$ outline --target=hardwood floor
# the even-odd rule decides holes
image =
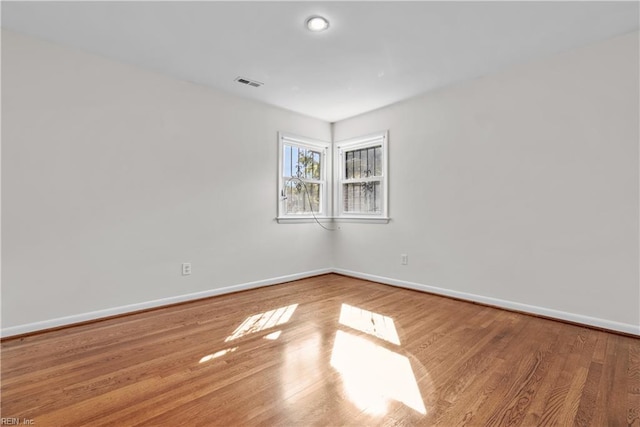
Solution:
[[[331,274],[266,288],[242,292],[2,342],[1,416],[31,420],[38,426],[241,425],[323,426],[344,425],[536,426],[540,425],[619,426],[640,426],[640,339],[605,332]]]

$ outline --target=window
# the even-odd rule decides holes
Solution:
[[[326,216],[329,209],[328,203],[327,166],[327,158],[331,147],[329,143],[309,139],[280,133],[279,138],[279,198],[278,219],[291,218],[305,218],[314,216]]]
[[[387,219],[387,133],[383,132],[365,137],[344,141],[336,144],[336,198],[335,202],[338,217],[351,218]]]

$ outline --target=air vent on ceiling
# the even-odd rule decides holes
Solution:
[[[246,78],[240,77],[238,77],[234,80],[239,83],[255,87],[259,87],[263,85],[263,83],[256,81],[251,80]]]

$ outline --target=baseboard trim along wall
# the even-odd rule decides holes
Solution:
[[[73,325],[165,306],[190,301],[246,290],[279,284],[305,278],[331,273],[335,273],[380,283],[434,294],[505,309],[574,323],[636,336],[640,336],[640,325],[628,324],[531,305],[452,290],[401,280],[338,268],[326,268],[224,287],[205,291],[187,294],[117,307],[15,326],[2,329],[0,337],[5,338]]]
[[[3,328],[0,337],[4,338],[68,326],[136,312],[215,296],[251,289],[274,285],[333,272],[333,269],[326,268],[277,277],[198,292],[117,307],[89,312],[59,318]]]
[[[602,329],[619,332],[636,336],[640,336],[640,325],[627,324],[583,315],[565,312],[547,308],[494,298],[457,291],[401,280],[348,270],[342,269],[332,269],[335,273],[380,283],[434,294],[505,309],[539,316]]]

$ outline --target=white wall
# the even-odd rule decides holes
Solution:
[[[390,224],[340,224],[341,230],[330,234],[314,224],[276,224],[276,165],[278,129],[330,141],[332,128],[327,123],[2,30],[2,324],[3,332],[17,333],[68,322],[190,294],[200,295],[243,283],[263,283],[332,268],[393,283],[442,292],[638,333],[640,310],[638,234],[638,114],[638,32],[445,89],[333,125],[334,141],[390,129]],[[180,262],[193,262],[193,276],[180,277]],[[400,253],[409,253],[409,266],[400,266]]]
[[[2,42],[2,327],[16,333],[57,323],[31,324],[71,316],[71,320],[82,320],[82,314],[160,299],[330,268],[330,234],[313,224],[277,225],[276,220],[276,185],[277,131],[281,130],[327,141],[331,137],[328,123],[232,96],[3,30]],[[181,277],[180,263],[192,261],[193,275]]]
[[[639,183],[638,32],[432,93],[334,124],[334,142],[384,129],[390,130],[390,225],[342,224],[334,242],[334,265],[343,271],[363,273],[392,282],[443,288],[446,293],[494,302],[608,327],[639,333],[640,315],[638,232]],[[409,254],[409,266],[400,266],[400,253]]]

